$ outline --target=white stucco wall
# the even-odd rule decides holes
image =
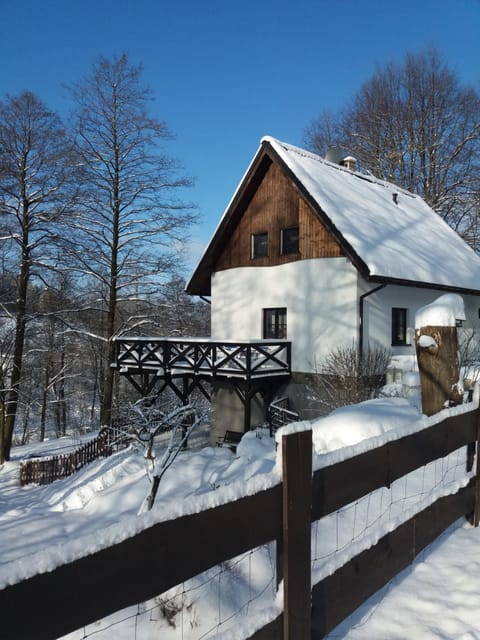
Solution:
[[[414,333],[415,313],[419,308],[432,302],[444,293],[438,290],[390,285],[364,299],[364,325],[365,347],[369,344],[380,344],[391,349],[393,355],[414,355],[415,351],[414,342]],[[410,346],[391,346],[391,311],[392,307],[408,308],[407,317],[408,331]],[[480,297],[467,295],[462,295],[465,306],[466,318],[465,327],[459,330],[459,336],[473,331],[480,340],[480,321],[479,317]],[[374,285],[360,282],[361,294],[375,287]]]
[[[299,261],[275,267],[252,267],[231,269],[214,273],[212,279],[212,304],[211,308],[212,338],[219,340],[251,339],[262,338],[263,308],[287,307],[287,339],[292,341],[292,367],[294,371],[312,372],[332,348],[341,344],[352,344],[358,337],[357,271],[346,258],[324,258]]]
[[[349,346],[358,341],[359,321],[358,297],[379,285],[363,281],[349,261],[343,258],[305,260],[274,267],[253,267],[230,269],[212,275],[212,304],[211,308],[212,338],[217,340],[262,339],[263,308],[287,307],[287,339],[292,342],[292,366],[294,371],[313,372],[320,366],[325,356],[334,348],[342,345]],[[393,355],[414,356],[414,320],[417,309],[433,301],[443,293],[437,290],[392,285],[388,285],[377,292],[364,298],[363,336],[365,349],[370,345],[382,345],[391,350]],[[391,346],[391,311],[392,307],[408,308],[408,322],[411,346]],[[459,335],[470,335],[473,330],[476,345],[480,342],[480,297],[463,295],[467,319],[464,328],[460,330]]]

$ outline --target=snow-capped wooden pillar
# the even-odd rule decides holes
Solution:
[[[303,431],[295,431],[287,435],[282,435],[282,467],[283,471],[282,508],[283,535],[281,555],[284,590],[283,640],[311,639],[311,548],[312,472],[312,430],[308,429]]]
[[[459,386],[459,376],[460,366],[458,354],[458,346],[457,325],[465,320],[463,300],[458,294],[447,294],[440,297],[431,304],[418,310],[415,317],[415,342],[420,378],[422,401],[422,410],[425,415],[429,416],[439,412],[446,407],[462,403],[462,392]]]

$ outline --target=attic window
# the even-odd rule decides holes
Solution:
[[[254,259],[264,257],[268,257],[268,232],[257,233],[251,234],[251,258]]]
[[[285,228],[281,230],[281,255],[297,254],[299,251],[299,229],[298,225],[293,227]]]

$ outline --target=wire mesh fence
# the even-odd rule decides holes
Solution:
[[[249,551],[219,565],[171,589],[155,598],[118,612],[104,619],[64,636],[62,640],[154,640],[203,640],[215,638],[229,638],[241,622],[272,603],[276,596],[275,544],[273,543]]]
[[[340,567],[351,558],[374,544],[383,536],[397,527],[440,497],[454,493],[461,487],[466,485],[475,472],[467,470],[466,457],[466,448],[462,447],[447,456],[438,459],[396,480],[388,487],[382,487],[370,493],[312,524],[312,583],[315,584]]]
[[[5,590],[4,603],[16,604],[32,594],[41,599],[37,584],[46,585],[42,592],[55,595],[63,604],[55,627],[62,633],[40,635],[48,640],[80,625],[104,617],[66,636],[67,640],[112,638],[116,640],[145,640],[160,637],[164,640],[202,640],[206,638],[254,638],[250,632],[243,633],[252,618],[260,618],[268,608],[276,614],[263,624],[276,623],[282,612],[281,588],[277,591],[278,577],[287,566],[278,558],[296,556],[285,528],[285,487],[293,485],[312,446],[311,435],[309,442],[292,427],[291,433],[283,434],[277,453],[284,462],[287,446],[297,452],[300,436],[308,445],[294,467],[283,464],[284,482],[217,506],[152,525],[114,547],[110,546],[52,573],[38,576]],[[322,457],[313,475],[309,469],[294,501],[312,505],[312,520],[306,520],[308,533],[304,547],[311,550],[312,564],[307,560],[304,573],[292,587],[302,587],[302,581],[312,584],[313,611],[329,612],[326,621],[320,620],[325,630],[332,629],[359,599],[345,597],[346,577],[353,582],[358,572],[359,556],[387,562],[382,541],[386,535],[396,537],[398,566],[403,566],[456,519],[480,507],[474,496],[473,443],[478,437],[478,409],[450,415],[443,420],[379,444],[374,442],[362,452],[352,451],[353,455]],[[342,609],[333,614],[328,589],[333,577],[342,587]],[[378,576],[370,575],[368,562],[363,562],[361,596],[369,592],[371,579],[378,589]],[[394,565],[381,573],[384,585],[399,570]],[[72,582],[79,582],[74,604],[65,592]],[[116,607],[146,599],[150,599],[112,614]],[[269,540],[281,540],[281,555]],[[44,606],[36,608],[45,625]],[[82,574],[89,589],[82,587]],[[113,589],[103,601],[106,589]],[[19,625],[16,618],[10,628]]]
[[[212,638],[242,637],[240,629],[249,616],[255,616],[263,609],[274,606],[278,599],[275,542],[257,548],[219,565],[175,587],[151,600],[125,610],[67,636],[63,640],[109,639],[124,640],[148,640],[160,637],[164,640],[202,640]],[[460,486],[464,486],[474,474],[466,469],[466,449],[463,447],[447,456],[434,461],[393,482],[390,487],[383,487],[312,523],[312,583],[316,583],[339,568],[351,558],[378,541],[381,536],[393,529],[440,496],[454,493]]]

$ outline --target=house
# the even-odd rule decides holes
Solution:
[[[271,137],[265,137],[218,225],[186,288],[191,295],[211,296],[211,322],[212,340],[286,338],[292,344],[292,371],[297,377],[317,372],[326,356],[335,346],[356,344],[360,350],[372,345],[386,346],[395,355],[414,355],[413,332],[415,311],[445,292],[458,292],[464,299],[468,325],[474,329],[480,328],[480,257],[419,197],[392,184],[355,171],[353,157],[344,158],[342,165]]]
[[[266,409],[274,397],[306,397],[304,386],[321,370],[324,359],[336,347],[353,345],[361,351],[375,345],[391,349],[393,356],[414,358],[414,313],[445,292],[455,292],[463,296],[469,334],[480,335],[480,258],[421,198],[394,185],[356,171],[353,157],[339,158],[341,165],[270,137],[265,137],[218,225],[185,290],[190,294],[211,298],[211,337],[206,339],[119,337],[115,367],[145,395],[168,388],[185,404],[193,390],[199,390],[212,401],[213,414],[212,443],[227,430],[242,432],[265,420]]]

